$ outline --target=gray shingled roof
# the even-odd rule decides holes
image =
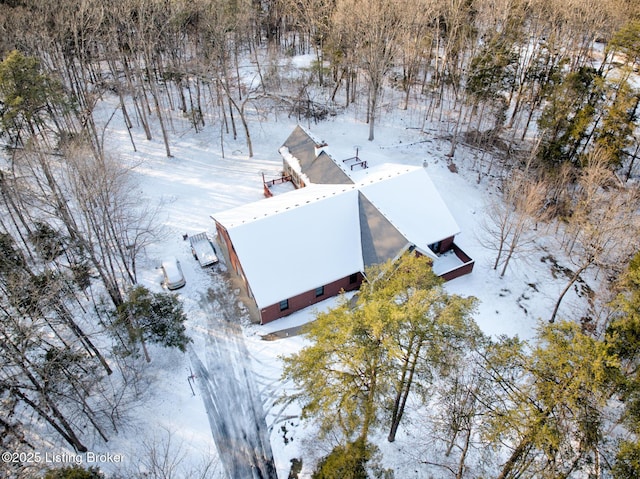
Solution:
[[[383,263],[390,259],[396,259],[410,244],[407,240],[360,191],[358,197],[359,205],[360,233],[361,237],[363,260],[365,267]]]
[[[314,138],[307,132],[303,128],[298,125],[288,137],[283,146],[286,146],[291,154],[299,160],[301,169],[304,172],[312,164],[316,157],[316,152],[315,148],[325,146],[323,142],[321,142]]]
[[[354,183],[344,171],[337,165],[335,161],[330,155],[323,151],[318,154],[316,148],[321,148],[327,145],[323,142],[318,140],[298,125],[287,139],[283,145],[288,148],[290,154],[298,160],[301,170],[312,183],[319,184],[352,184]]]
[[[333,159],[327,153],[323,151],[318,156],[307,168],[306,170],[302,170],[313,183],[320,184],[353,184],[354,182],[349,178],[347,174],[338,167]]]

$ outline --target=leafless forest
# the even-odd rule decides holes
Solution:
[[[4,151],[0,171],[0,449],[31,451],[39,446],[31,422],[42,421],[76,451],[86,451],[81,430],[106,439],[118,431],[121,412],[136,396],[149,341],[185,350],[184,315],[177,300],[136,287],[136,258],[155,236],[157,211],[132,196],[127,172],[105,148],[103,98],[116,98],[127,127],[143,129],[148,140],[159,130],[169,158],[175,116],[187,117],[195,133],[214,126],[224,155],[224,137],[242,138],[252,156],[251,125],[279,112],[316,122],[356,107],[365,112],[371,141],[384,114],[385,91],[402,92],[401,108],[421,111],[422,129],[434,124],[450,144],[451,162],[460,144],[480,152],[466,167],[477,171],[478,183],[491,174],[502,195],[487,205],[486,247],[495,251],[495,268],[499,275],[528,251],[538,228],[553,233],[573,268],[557,269],[567,282],[547,320],[553,325],[565,294],[590,273],[604,286],[589,293],[590,308],[575,330],[566,324],[540,332],[540,343],[530,353],[510,342],[464,353],[478,370],[454,371],[456,388],[438,392],[447,403],[441,423],[455,431],[447,455],[459,452],[446,477],[474,477],[467,452],[475,436],[506,452],[499,477],[638,477],[640,417],[640,274],[637,169],[640,141],[638,125],[640,49],[640,4],[635,0],[187,0],[1,0],[0,5],[0,137]],[[316,60],[305,74],[287,77],[280,68],[284,61],[298,54],[315,54]],[[0,464],[2,477],[30,477],[22,464]],[[600,365],[579,378],[569,374],[585,363]],[[607,439],[607,430],[625,429],[616,440]],[[483,416],[493,419],[476,429]]]

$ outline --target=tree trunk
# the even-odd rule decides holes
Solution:
[[[253,153],[252,142],[248,124],[244,110],[245,106],[247,100],[246,99],[240,110],[240,116],[243,127],[245,132],[246,140],[247,145],[249,153],[249,157],[252,158],[254,154]]]
[[[126,57],[122,61],[123,68],[129,87],[130,92],[134,105],[135,109],[138,113],[138,118],[142,125],[145,132],[145,136],[147,140],[152,140],[152,135],[146,113],[145,106],[140,104],[138,97],[137,87],[134,83],[133,75],[128,65]],[[143,89],[142,94],[145,100],[147,100]]]
[[[407,359],[404,363],[400,382],[394,403],[394,407],[392,413],[392,417],[390,431],[388,437],[388,442],[394,442],[396,434],[404,412],[408,396],[410,391],[422,344],[422,340],[420,338],[413,356],[411,360],[411,347],[408,348],[409,351]],[[408,372],[408,378],[405,376]]]
[[[369,430],[374,421],[376,408],[375,405],[375,396],[377,392],[377,366],[373,366],[372,368],[368,392],[365,400],[363,424],[359,439],[362,440],[363,445],[367,444]]]
[[[93,354],[100,362],[108,375],[112,375],[112,370],[103,356],[98,349],[80,327],[74,320],[73,317],[63,304],[59,305],[63,310],[61,313],[67,324],[76,336],[82,343],[89,354]]]
[[[640,151],[640,142],[638,142],[634,153],[631,157],[625,177],[627,182],[629,180],[632,174],[634,163],[638,156],[638,152]]]
[[[513,234],[511,240],[509,244],[509,248],[500,275],[501,279],[505,275],[508,265],[516,250],[518,245],[521,233],[520,230],[522,225],[518,219],[518,223],[516,226],[516,230]]]
[[[507,462],[503,465],[502,469],[496,479],[506,479],[510,473],[524,454],[528,451],[531,446],[531,442],[529,438],[525,436],[518,445],[513,451]]]
[[[159,98],[159,93],[155,82],[151,77],[150,79],[151,91],[151,95],[153,98],[156,111],[161,129],[163,140],[165,146],[166,156],[170,158],[173,157],[170,150],[168,134],[165,124],[164,120],[164,116],[161,108]],[[148,68],[148,74],[150,78],[152,74]]]
[[[469,448],[470,444],[471,430],[470,426],[466,431],[464,446],[460,457],[458,470],[456,474],[456,479],[463,479],[464,475],[465,463]]]
[[[43,419],[55,429],[65,440],[69,444],[78,452],[87,452],[87,448],[78,438],[69,424],[56,407],[47,400],[47,406],[52,410],[54,418],[51,416],[23,393],[16,388],[14,388],[12,392],[28,405],[31,408]],[[59,424],[56,419],[60,422]]]
[[[48,423],[78,452],[86,452],[87,448],[83,445],[76,435],[73,429],[46,391],[31,371],[32,366],[21,350],[4,334],[4,345],[8,348],[7,352],[13,357],[12,359],[32,385],[32,389],[37,393],[40,399],[52,413],[53,417],[43,408],[25,394],[16,385],[10,388],[11,393],[18,397],[43,419]]]
[[[583,272],[592,264],[593,260],[589,259],[586,263],[581,266],[574,274],[565,287],[561,293],[555,305],[549,322],[554,323],[561,303],[564,297],[571,287],[578,279]]]
[[[505,242],[505,238],[501,235],[499,242],[497,255],[495,261],[493,265],[493,270],[497,270],[500,260],[502,256]]]
[[[116,83],[115,88],[116,88],[119,100],[120,108],[123,114],[123,118],[125,122],[125,126],[127,130],[134,152],[138,152],[132,135],[131,130],[133,126],[127,110],[122,91],[122,86],[117,78],[117,72],[112,62],[108,62],[113,77]]]
[[[453,135],[451,141],[451,148],[449,152],[446,156],[453,158],[456,149],[460,126],[461,119],[462,115],[463,107],[464,106],[460,105],[457,120],[454,129]]]

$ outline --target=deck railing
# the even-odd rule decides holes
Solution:
[[[283,175],[279,178],[277,178],[267,181],[264,177],[263,173],[263,185],[264,193],[265,197],[272,197],[273,193],[270,190],[271,187],[277,184],[282,184],[286,182],[291,182],[292,178],[288,175]]]

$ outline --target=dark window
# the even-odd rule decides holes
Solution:
[[[324,295],[324,286],[319,286],[321,287],[316,288],[315,293],[315,297],[319,297],[323,295]]]
[[[441,246],[441,242],[440,241],[433,244],[429,245],[429,247],[433,252],[437,254],[440,253]]]
[[[356,273],[354,273],[350,275],[349,279],[349,283],[352,284],[356,283],[358,278],[358,274]]]
[[[280,301],[279,305],[280,309],[280,311],[283,311],[289,309],[289,303],[288,299],[286,299],[281,301]]]

